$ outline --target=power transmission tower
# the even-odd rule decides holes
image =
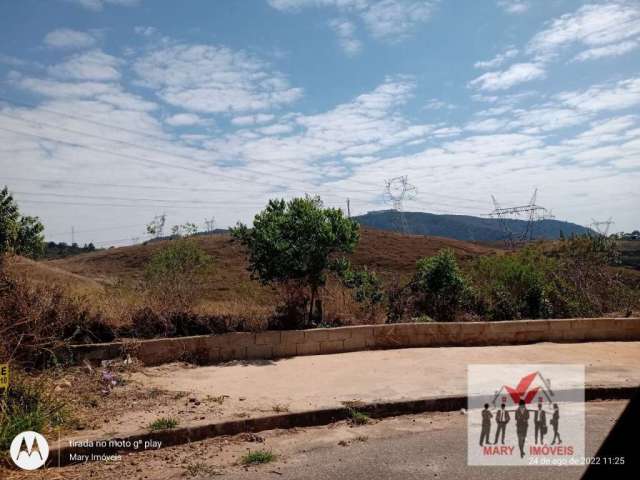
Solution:
[[[347,197],[347,214],[348,218],[351,218],[350,201],[349,197],[348,199]]]
[[[417,194],[417,190],[415,186],[409,184],[407,175],[395,177],[385,181],[385,200],[393,204],[393,210],[397,212],[398,216],[397,229],[404,234],[408,233],[408,227],[405,215],[404,216],[403,204],[405,200],[410,200],[415,198]]]
[[[600,236],[607,237],[610,229],[611,225],[616,224],[615,223],[610,216],[609,219],[605,221],[597,221],[592,218],[592,223],[590,224],[590,228],[596,231]]]
[[[525,205],[510,207],[501,207],[495,197],[491,196],[494,206],[494,210],[488,214],[489,216],[498,220],[500,226],[504,233],[504,239],[505,243],[508,248],[513,248],[525,242],[533,239],[534,227],[537,221],[549,218],[554,218],[550,211],[543,207],[536,204],[537,196],[537,189],[535,189],[529,203]],[[511,226],[511,221],[515,219],[523,219],[527,222],[523,231],[514,232]]]

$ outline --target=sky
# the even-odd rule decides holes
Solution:
[[[385,196],[385,180],[405,175],[418,193],[402,207],[408,211],[485,215],[493,210],[492,194],[502,207],[527,204],[537,187],[537,204],[551,210],[556,218],[582,224],[613,218],[612,232],[640,228],[640,1],[505,0],[121,0],[0,0],[0,184],[9,186],[24,213],[41,217],[48,240],[119,246],[146,239],[144,225],[165,212],[167,227],[192,221],[202,227],[212,217],[219,228],[250,221],[269,199],[319,194],[326,205],[345,209],[348,197],[353,215],[390,207]]]

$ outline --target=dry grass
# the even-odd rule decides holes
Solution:
[[[70,295],[83,298],[94,312],[100,312],[110,324],[117,327],[131,324],[132,313],[148,305],[150,300],[143,298],[141,286],[145,267],[151,256],[168,242],[164,241],[128,247],[116,248],[44,262],[22,261],[15,270],[36,280],[41,279],[50,284],[63,285]],[[194,241],[214,259],[213,270],[203,278],[202,293],[192,310],[196,314],[245,319],[251,323],[250,329],[262,330],[273,315],[275,306],[282,301],[282,292],[275,288],[263,286],[249,277],[244,250],[227,235],[195,236]],[[410,235],[406,236],[392,232],[363,228],[360,243],[351,259],[356,267],[366,266],[380,276],[386,286],[407,278],[413,273],[417,259],[437,253],[441,248],[452,248],[460,260],[496,251],[492,248],[450,239]],[[326,322],[340,324],[377,323],[384,321],[382,308],[368,310],[354,300],[350,292],[334,282],[329,283],[323,294]]]

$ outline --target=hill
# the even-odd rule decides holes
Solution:
[[[383,279],[406,277],[412,273],[419,258],[432,255],[444,248],[451,248],[459,258],[466,259],[494,252],[492,248],[452,239],[411,235],[403,235],[393,232],[365,228],[361,229],[361,240],[351,259],[355,265],[366,266],[380,274]],[[40,262],[44,266],[73,274],[75,278],[85,278],[88,282],[106,285],[133,285],[142,278],[145,266],[152,254],[168,242],[163,240],[133,246],[114,248]],[[248,299],[261,303],[271,298],[272,291],[251,280],[247,268],[244,251],[228,234],[198,235],[193,239],[214,259],[215,269],[206,280],[207,301],[217,302],[238,299]]]
[[[462,215],[443,215],[420,212],[405,212],[409,234],[430,235],[468,241],[494,242],[504,239],[504,233],[497,219]],[[560,237],[561,232],[566,236],[584,234],[592,232],[587,228],[570,222],[548,219],[536,222],[533,234],[536,239],[556,239]],[[398,230],[399,218],[398,212],[391,210],[374,211],[353,218],[361,224],[374,228],[386,230]],[[519,233],[525,230],[527,222],[523,220],[507,220],[508,227],[515,233]]]

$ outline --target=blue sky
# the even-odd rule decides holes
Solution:
[[[173,2],[161,0],[26,0],[0,2],[0,182],[8,184],[27,212],[43,218],[49,239],[69,241],[73,225],[76,241],[121,244],[144,239],[144,224],[165,211],[169,225],[215,217],[219,227],[249,220],[268,198],[320,194],[327,205],[343,206],[349,196],[354,214],[385,207],[384,179],[405,174],[419,191],[406,210],[480,215],[492,211],[491,193],[505,206],[526,203],[536,187],[539,201],[559,218],[583,224],[613,216],[615,231],[639,228],[640,132],[640,4],[636,1],[583,2],[566,0],[531,1],[521,0],[448,1],[442,0],[230,0]]]

